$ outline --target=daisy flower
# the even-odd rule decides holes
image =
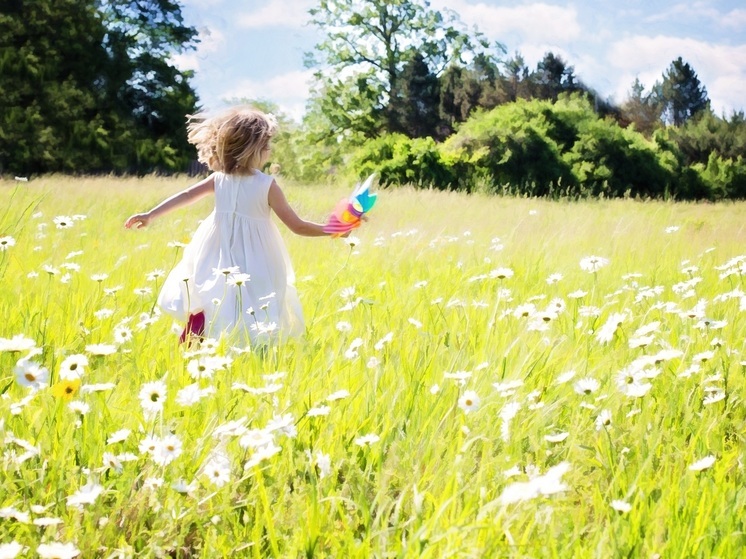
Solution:
[[[59,376],[61,380],[72,380],[80,378],[88,365],[88,358],[82,354],[74,354],[65,358],[61,363],[59,367]]]
[[[55,397],[70,400],[74,397],[80,388],[81,382],[79,378],[74,379],[64,379],[57,383],[52,388],[52,392]]]
[[[0,251],[5,251],[9,248],[15,246],[16,242],[14,238],[10,236],[3,236],[1,237],[0,238]]]
[[[244,285],[250,281],[250,275],[243,273],[239,273],[237,274],[233,274],[227,277],[226,281],[228,285],[236,287],[240,287]]]
[[[81,552],[74,544],[70,543],[53,542],[51,543],[44,543],[39,545],[36,550],[40,558],[45,559],[71,559],[78,556]]]
[[[547,442],[554,443],[558,443],[564,441],[569,436],[569,432],[563,432],[561,433],[554,434],[550,435],[547,435],[544,437]]]
[[[34,390],[38,390],[47,385],[49,380],[49,370],[37,363],[24,358],[17,361],[15,369],[16,376],[18,383],[27,388]]]
[[[466,390],[463,394],[458,401],[458,405],[466,414],[477,409],[481,401],[478,395],[475,391],[471,390]]]
[[[68,216],[62,215],[54,217],[53,221],[58,229],[64,229],[69,228],[73,226],[73,218]]]
[[[22,545],[14,541],[10,541],[12,542],[0,544],[0,559],[13,559],[25,550],[25,546]]]
[[[354,441],[356,445],[361,446],[372,445],[380,440],[379,436],[373,433],[369,434],[358,437]]]
[[[93,504],[103,491],[103,487],[100,485],[93,482],[89,482],[77,491],[66,499],[68,506],[79,508],[86,504]]]
[[[630,512],[632,508],[631,504],[627,503],[626,501],[620,500],[613,500],[610,504],[611,508],[623,514]]]
[[[121,429],[108,436],[106,444],[109,445],[124,442],[129,436],[131,434],[131,430],[127,429]]]
[[[326,401],[330,402],[346,398],[350,396],[350,392],[347,390],[343,389],[335,392],[326,397]]]
[[[128,326],[119,325],[114,330],[114,340],[116,344],[121,344],[127,342],[131,340],[133,336],[132,330]]]
[[[306,416],[309,417],[314,417],[325,416],[329,415],[331,408],[328,406],[323,405],[319,406],[313,407],[307,411]]]
[[[149,414],[155,414],[162,411],[165,402],[167,390],[165,383],[162,381],[154,381],[143,385],[139,394],[141,405],[144,411]]]
[[[327,477],[331,472],[331,461],[330,456],[319,451],[315,455],[313,458],[313,463],[318,470],[318,474],[320,479]]]
[[[174,435],[168,435],[159,441],[155,449],[152,453],[152,458],[155,463],[159,465],[164,466],[170,463],[182,453],[182,443],[178,437]]]
[[[584,271],[591,273],[595,273],[596,272],[605,266],[609,264],[609,260],[606,258],[598,256],[589,256],[580,260],[580,268]]]
[[[93,355],[100,356],[105,356],[113,354],[117,351],[117,346],[110,344],[90,344],[85,347],[85,350],[89,353]]]
[[[701,471],[712,467],[716,460],[716,459],[713,455],[709,455],[691,464],[688,469],[692,471]]]
[[[202,472],[212,484],[219,488],[230,482],[230,462],[227,456],[221,453],[212,455],[204,465],[201,470]]]
[[[598,390],[600,386],[599,382],[596,379],[589,377],[578,380],[574,385],[575,392],[581,395],[589,395]]]
[[[21,334],[18,334],[9,339],[0,338],[0,352],[15,352],[30,351],[36,349],[36,343],[32,338],[28,338]]]

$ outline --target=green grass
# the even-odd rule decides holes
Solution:
[[[124,231],[124,220],[190,183],[189,179],[110,179],[47,177],[26,183],[0,182],[0,237],[11,236],[16,243],[0,253],[0,338],[27,337],[42,351],[29,359],[49,370],[48,386],[33,392],[18,381],[14,370],[27,351],[0,351],[0,464],[0,543],[18,542],[32,557],[41,543],[70,543],[85,557],[633,557],[739,557],[746,547],[744,468],[746,329],[744,205],[618,201],[560,202],[408,190],[383,191],[353,250],[342,240],[298,238],[283,230],[295,269],[307,324],[306,336],[263,351],[236,352],[230,339],[217,342],[215,352],[233,361],[209,379],[193,380],[187,367],[194,357],[178,345],[172,321],[164,315],[146,325],[162,278],[147,280],[150,271],[170,269],[180,254],[169,242],[186,241],[210,208],[210,199],[167,216],[145,231]],[[347,189],[288,185],[285,193],[302,216],[320,221]],[[216,429],[234,421],[260,439],[275,416],[287,420],[270,435],[279,451],[265,459],[240,444],[241,432],[216,438]],[[58,396],[61,362],[73,355],[86,355],[89,361],[73,399]],[[148,416],[139,399],[144,384],[160,380],[168,387],[162,412]],[[181,453],[166,464],[139,447],[147,435],[174,440]],[[90,344],[114,344],[115,332],[133,335],[111,355],[95,356],[85,350]],[[92,503],[74,507],[67,499],[89,482],[102,488]],[[629,397],[619,372],[633,367],[647,393]],[[205,392],[197,404],[180,405],[176,394],[195,381]],[[594,274],[581,270],[580,260],[593,254],[610,260]],[[598,335],[615,315],[621,324],[606,343]],[[54,225],[55,216],[85,216],[63,230]],[[576,382],[595,378],[599,388],[583,395]],[[710,455],[712,466],[695,472],[690,466]],[[476,408],[466,413],[459,398],[470,394]],[[124,441],[107,444],[113,432],[130,430]],[[308,417],[308,409],[329,406],[329,415]],[[213,484],[208,471],[230,477],[224,485]],[[176,481],[192,485],[187,495],[171,487]],[[370,433],[379,440],[360,446],[355,440]],[[88,405],[85,415],[70,409],[71,401]],[[636,347],[643,326],[649,326],[645,345]],[[613,509],[612,500],[629,504],[628,513]],[[542,485],[540,475],[567,470]],[[55,525],[37,526],[38,518],[58,519]],[[235,382],[256,389],[255,393],[233,388]],[[83,391],[110,382],[109,390]],[[350,395],[328,401],[339,390]],[[660,357],[642,365],[641,356]]]

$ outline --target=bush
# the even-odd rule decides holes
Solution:
[[[433,187],[439,189],[461,189],[464,185],[455,172],[457,161],[453,159],[443,159],[433,138],[423,138],[411,139],[401,134],[388,134],[373,140],[369,141],[353,153],[348,164],[355,174],[362,178],[374,172],[378,174],[380,184],[384,186],[409,184],[424,188]]]

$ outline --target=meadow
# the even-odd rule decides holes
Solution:
[[[306,336],[259,350],[217,336],[189,349],[177,343],[180,326],[154,308],[159,286],[198,224],[211,211],[210,199],[170,214],[146,230],[126,231],[122,222],[192,182],[189,178],[76,178],[50,176],[24,182],[0,181],[0,557],[573,557],[741,557],[746,549],[746,381],[745,205],[600,200],[580,202],[486,196],[406,189],[383,190],[369,222],[347,239],[307,239],[283,231],[295,269],[307,326]],[[349,187],[288,185],[285,194],[300,214],[320,222]]]

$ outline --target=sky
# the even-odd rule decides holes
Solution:
[[[490,40],[502,43],[510,56],[518,51],[532,70],[548,50],[560,56],[573,68],[577,77],[601,96],[617,103],[623,102],[637,77],[648,91],[678,56],[691,65],[706,89],[716,114],[730,116],[732,112],[746,109],[746,2],[742,0],[665,1],[659,0],[548,0],[544,2],[491,0],[430,0],[431,8],[449,8],[458,14],[462,23],[471,28],[475,27]],[[313,50],[323,37],[320,31],[308,25],[308,11],[318,0],[182,0],[184,23],[198,29],[200,40],[197,50],[175,56],[176,66],[196,72],[192,82],[203,108],[213,110],[236,98],[261,99],[273,102],[286,114],[298,120],[302,117],[313,71],[304,67],[304,54]]]

